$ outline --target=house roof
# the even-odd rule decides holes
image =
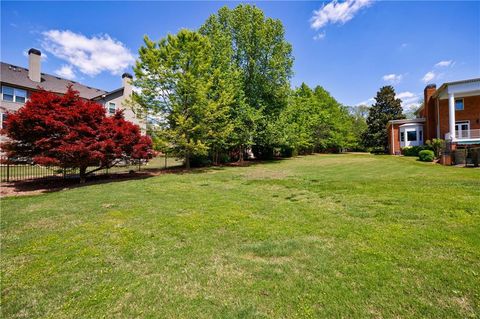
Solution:
[[[9,64],[0,61],[1,66],[0,69],[0,82],[11,85],[29,89],[33,89],[35,90],[40,88],[57,93],[65,93],[68,85],[72,85],[72,88],[77,91],[82,98],[90,99],[110,93],[107,91],[91,87],[66,79],[52,75],[41,73],[41,81],[40,83],[32,81],[28,76],[28,69]]]
[[[436,98],[442,91],[450,85],[452,85],[468,83],[480,82],[480,78],[476,78],[472,79],[469,79],[457,81],[443,83],[435,92],[432,96],[432,97]]]
[[[388,127],[393,124],[403,124],[418,123],[422,123],[426,121],[426,119],[424,118],[416,118],[414,119],[407,119],[391,120],[387,123],[387,127]]]

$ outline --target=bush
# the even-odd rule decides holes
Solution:
[[[431,150],[423,150],[419,152],[419,157],[420,161],[427,162],[433,162],[435,155],[433,151]]]
[[[446,146],[445,141],[442,139],[432,139],[431,141],[429,140],[426,141],[426,145],[433,151],[434,151],[435,157],[439,157],[441,153],[445,150]]]
[[[418,157],[420,152],[424,150],[432,150],[432,147],[429,145],[425,145],[421,146],[408,146],[401,149],[402,154],[405,156],[409,156]]]

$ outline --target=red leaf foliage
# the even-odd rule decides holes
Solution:
[[[10,139],[2,145],[2,149],[7,152],[9,157],[28,158],[39,164],[46,165],[54,165],[66,168],[85,168],[89,166],[109,167],[119,160],[127,161],[152,158],[152,143],[150,138],[142,135],[138,126],[124,119],[123,112],[119,111],[113,116],[107,118],[105,110],[100,104],[80,98],[78,92],[69,87],[65,95],[58,95],[52,92],[40,91],[33,93],[25,105],[16,112],[9,114],[3,131]]]

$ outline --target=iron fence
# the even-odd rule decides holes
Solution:
[[[60,179],[79,178],[79,169],[67,169],[59,167],[48,167],[22,161],[15,160],[2,157],[0,161],[0,182],[10,182],[30,180],[41,180]],[[170,168],[181,165],[181,162],[180,162],[174,158],[159,156],[147,162],[143,163],[133,163],[121,165],[117,165],[110,168],[103,168],[92,173],[88,176],[94,176],[114,174],[130,173],[145,170],[154,170]],[[89,167],[86,172],[96,169],[98,167]]]

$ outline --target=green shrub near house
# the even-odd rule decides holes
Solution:
[[[402,155],[407,156],[417,157],[420,154],[418,153],[424,149],[422,146],[406,146],[408,147],[403,147],[401,150]]]
[[[420,161],[427,162],[433,162],[434,158],[435,160],[435,155],[433,151],[431,150],[424,150],[420,151],[418,156],[419,156]]]

